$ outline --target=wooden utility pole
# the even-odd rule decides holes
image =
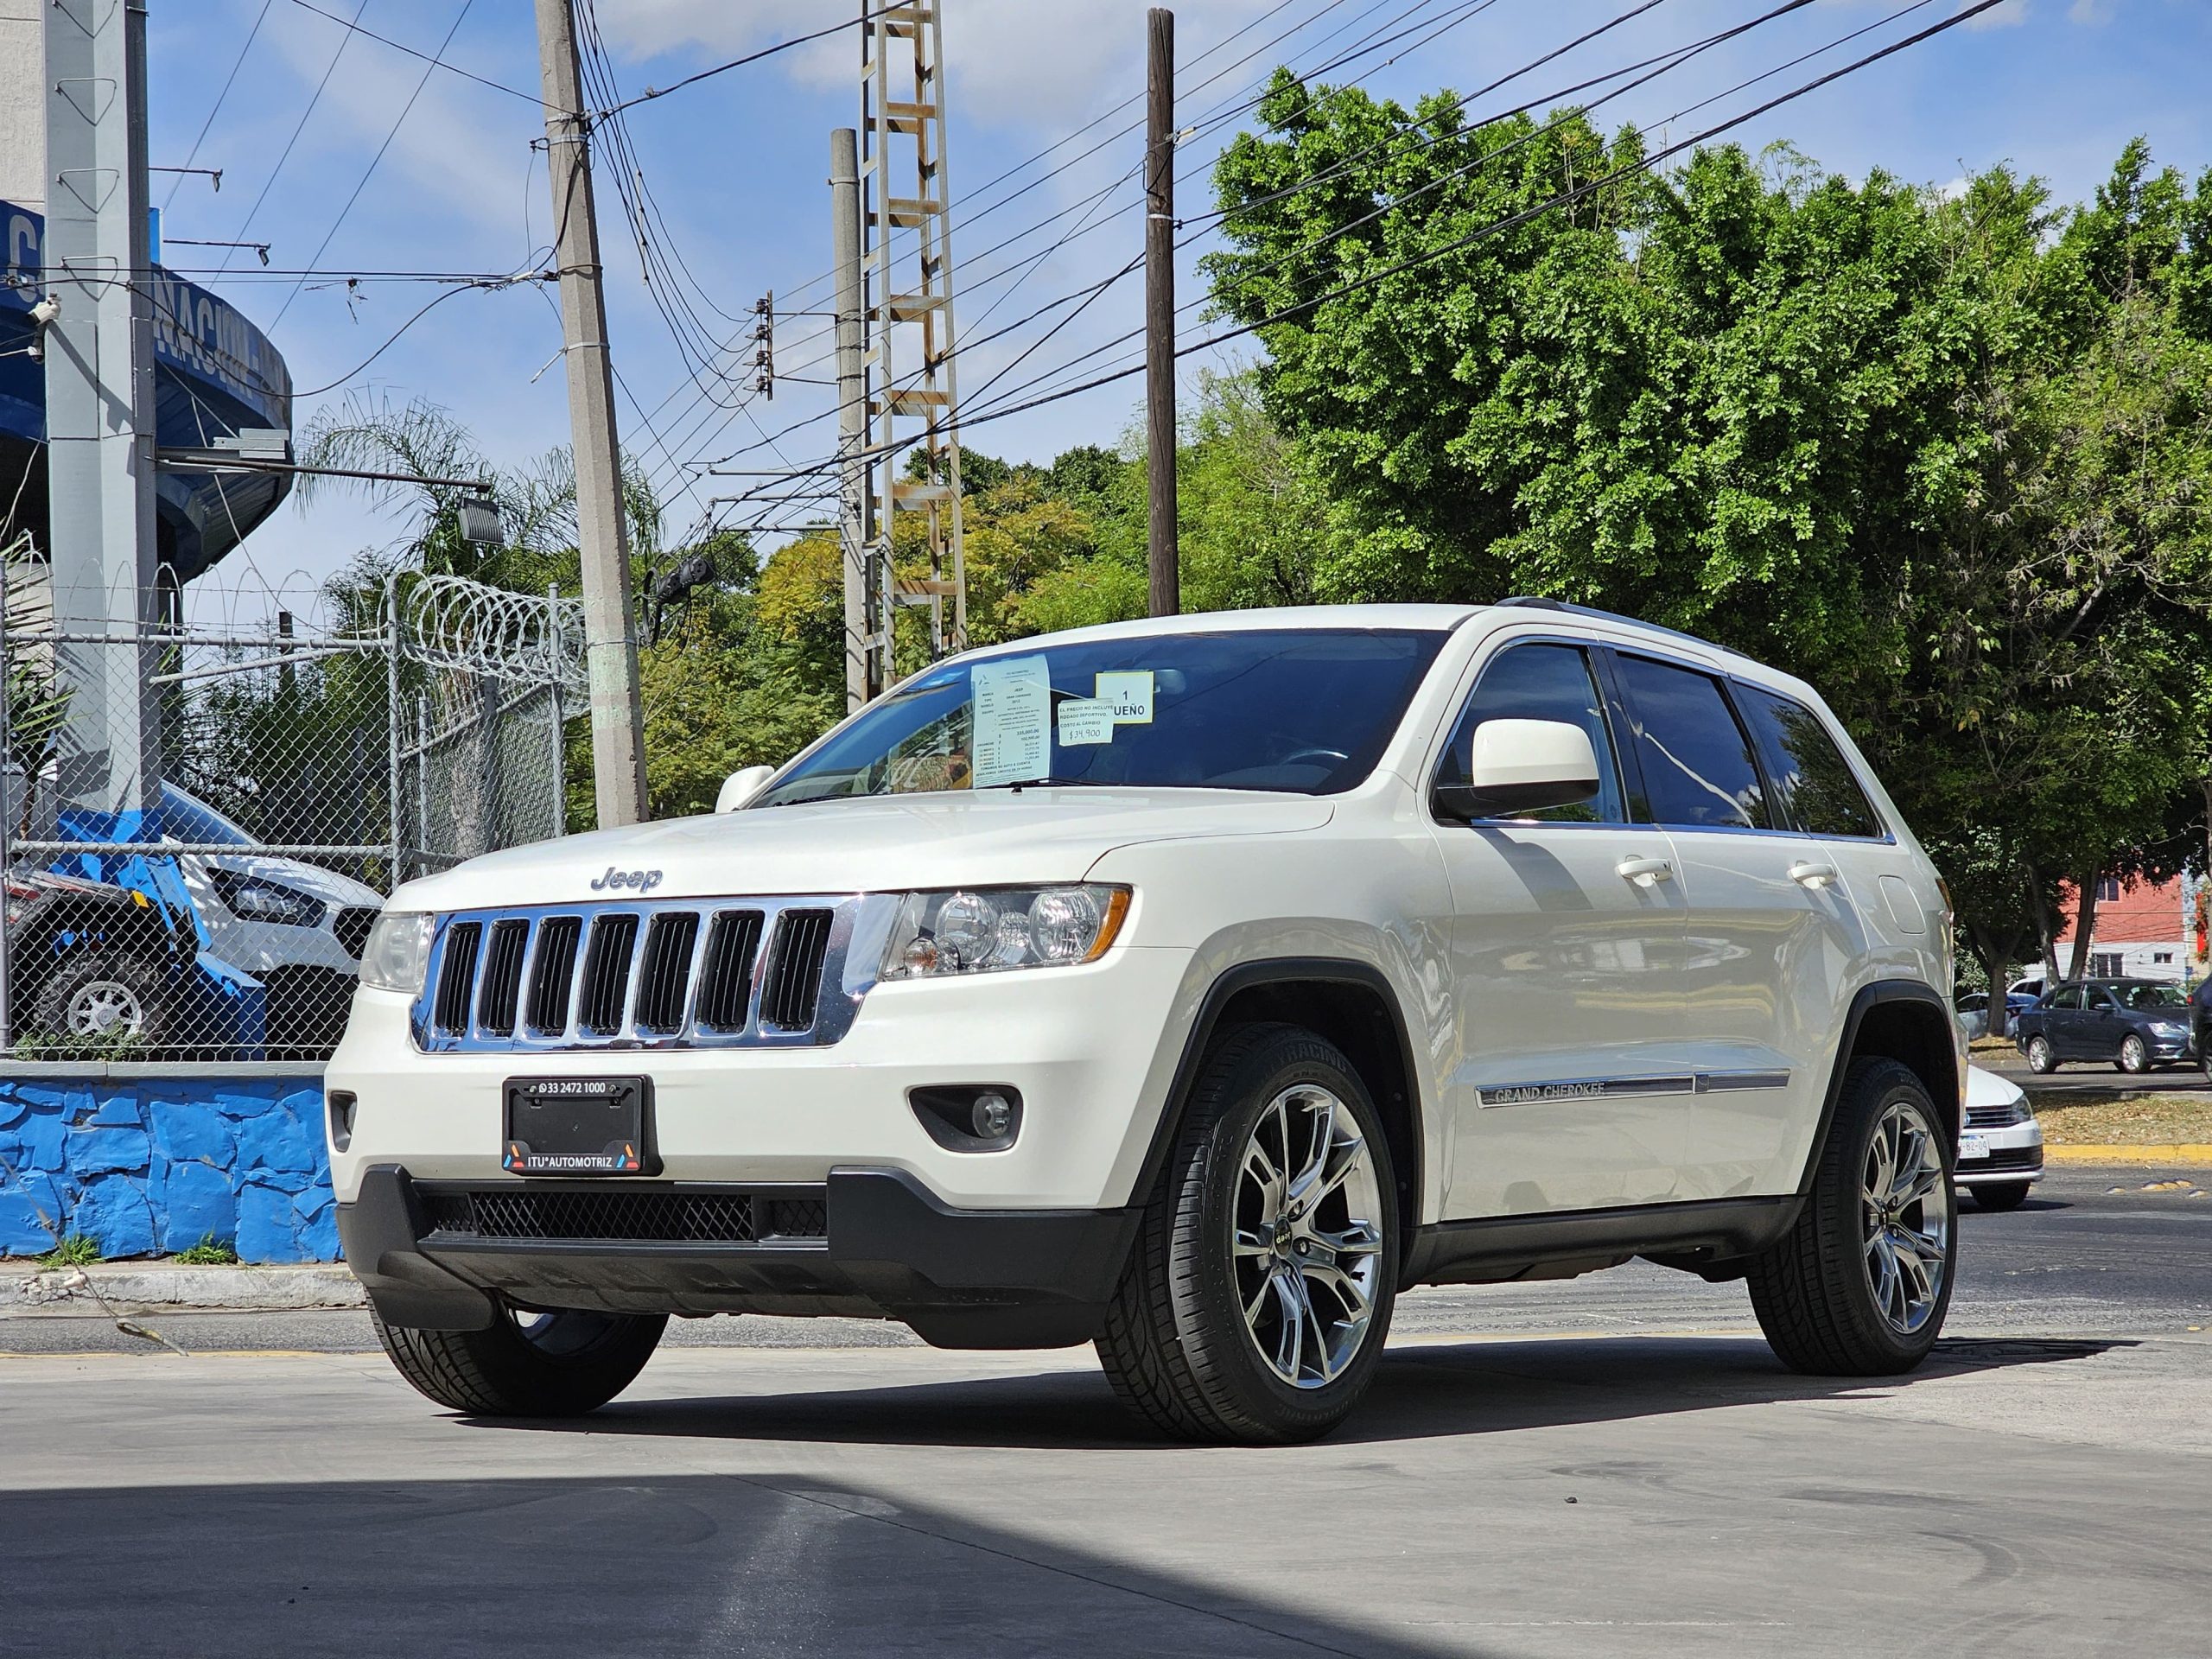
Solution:
[[[1151,614],[1172,615],[1179,610],[1179,561],[1177,518],[1177,420],[1175,363],[1174,182],[1174,85],[1173,13],[1164,7],[1148,11],[1148,112],[1145,258],[1147,321],[1147,377],[1149,586]]]
[[[857,710],[884,688],[871,683],[868,639],[878,607],[872,588],[868,442],[863,276],[857,132],[852,128],[832,132],[831,166],[836,362],[839,422],[840,547],[843,569],[843,621],[847,712]]]
[[[636,823],[645,817],[642,722],[629,562],[600,255],[588,153],[591,124],[582,97],[572,0],[536,0],[549,168],[552,193],[575,469],[597,816],[600,828]]]

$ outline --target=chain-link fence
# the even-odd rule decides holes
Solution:
[[[385,899],[400,882],[479,854],[562,833],[563,726],[585,709],[582,607],[556,597],[516,594],[451,577],[397,577],[317,623],[279,613],[264,625],[205,626],[167,620],[89,627],[57,620],[35,568],[10,569],[0,653],[8,692],[0,737],[0,863],[8,872],[0,930],[0,1051],[18,1058],[212,1061],[323,1058],[341,1034],[365,938]],[[127,697],[136,721],[113,713]]]

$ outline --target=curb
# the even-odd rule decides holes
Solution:
[[[2212,1166],[2212,1144],[2150,1144],[2088,1143],[2056,1145],[2046,1143],[2044,1150],[2046,1164],[2088,1165],[2135,1164],[2187,1166]]]
[[[184,1268],[124,1263],[0,1275],[0,1318],[35,1313],[99,1312],[94,1291],[117,1307],[244,1310],[301,1310],[360,1307],[367,1304],[360,1284],[345,1266]]]

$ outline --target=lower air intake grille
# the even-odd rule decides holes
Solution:
[[[509,1241],[664,1243],[743,1244],[770,1238],[805,1239],[827,1237],[827,1203],[821,1198],[776,1197],[744,1192],[706,1192],[611,1188],[582,1190],[530,1188],[431,1192],[423,1197],[435,1233]]]
[[[1980,1174],[1998,1171],[2030,1171],[2041,1168],[2044,1160],[2041,1147],[2025,1147],[1993,1149],[1982,1158],[1961,1160],[1961,1166],[1964,1173]]]

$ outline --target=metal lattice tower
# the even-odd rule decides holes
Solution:
[[[875,461],[868,643],[871,696],[892,684],[892,619],[896,604],[928,607],[931,656],[963,647],[968,626],[961,500],[941,22],[942,0],[917,0],[863,10],[861,178],[865,291],[868,447]],[[899,510],[922,512],[927,519],[930,575],[925,578],[896,578],[891,564],[894,522]],[[925,477],[905,477],[909,448],[927,457]],[[894,236],[911,231],[911,248],[894,250]],[[919,421],[918,442],[899,447]],[[900,181],[912,179],[912,194],[899,194]]]

